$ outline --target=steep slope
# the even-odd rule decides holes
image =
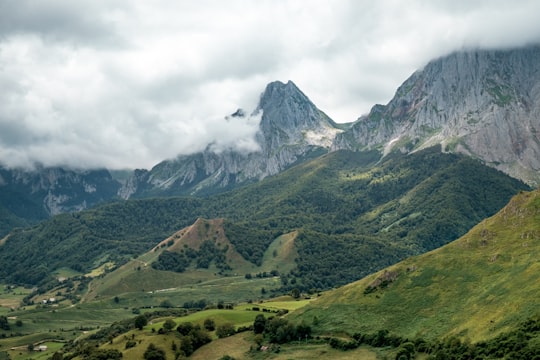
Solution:
[[[297,253],[293,271],[281,274],[284,288],[320,289],[345,284],[414,254],[433,249],[457,238],[484,218],[496,213],[517,191],[528,188],[522,183],[467,157],[442,153],[437,147],[408,155],[393,154],[378,163],[378,154],[346,151],[337,151],[287,170],[280,174],[231,192],[204,198],[176,198],[121,201],[74,214],[63,214],[27,230],[13,232],[0,248],[0,280],[9,282],[38,283],[46,280],[47,274],[61,267],[71,267],[81,272],[86,272],[106,262],[123,263],[132,256],[144,253],[177,230],[193,224],[197,218],[215,219],[224,218],[223,227],[225,235],[240,255],[255,266],[262,265],[267,250],[278,236],[298,231],[294,243]]]
[[[287,271],[294,267],[294,259],[297,255],[294,249],[295,232],[278,237],[267,249],[261,267],[251,263],[245,259],[236,251],[234,246],[228,239],[225,232],[223,219],[214,219],[210,220],[199,218],[195,223],[176,232],[145,253],[100,277],[93,280],[83,301],[89,301],[101,296],[113,296],[132,292],[136,293],[143,289],[150,291],[192,286],[206,282],[213,283],[217,282],[226,283],[228,278],[233,278],[233,282],[237,283],[244,278],[246,274],[252,275],[266,273],[265,277],[273,276],[280,271]],[[212,296],[219,298],[219,291]],[[236,301],[245,300],[238,297]]]
[[[318,331],[326,333],[347,331],[372,333],[384,329],[404,337],[420,337],[431,339],[454,335],[474,341],[491,338],[502,332],[514,329],[521,323],[540,312],[537,297],[540,287],[540,190],[523,192],[513,198],[500,212],[477,225],[461,238],[441,248],[420,256],[411,258],[327,294],[304,310],[299,317],[309,322],[316,316],[319,322]]]
[[[221,271],[219,272],[232,269],[230,265],[234,263],[236,268],[249,266],[247,261],[236,251],[233,244],[227,239],[223,225],[223,219],[216,219],[208,220],[200,218],[193,224],[177,232],[156,246],[153,250],[154,251],[164,248],[167,254],[176,253],[176,260],[180,256],[185,263],[185,267],[190,267],[194,261],[197,268],[203,268],[208,269],[211,265]],[[176,270],[169,267],[164,257],[160,256],[157,261],[153,266],[158,269],[165,270]],[[170,255],[166,258],[171,259],[172,255]]]
[[[474,50],[457,52],[431,62],[415,73],[400,86],[394,97],[386,106],[376,104],[367,116],[362,117],[347,131],[336,136],[333,149],[347,148],[356,149],[377,148],[385,152],[395,149],[408,152],[438,144],[442,145],[445,151],[463,153],[482,160],[487,164],[534,185],[540,184],[540,46],[506,50]]]
[[[17,226],[25,226],[44,219],[51,215],[67,212],[83,210],[100,202],[109,200],[115,197],[121,184],[114,180],[107,170],[78,171],[56,168],[38,168],[34,170],[12,169],[0,168],[0,208],[5,214],[0,221],[0,235]]]
[[[269,84],[261,96],[259,104],[250,117],[241,109],[230,116],[231,121],[252,121],[260,116],[260,130],[256,136],[256,141],[259,151],[241,151],[234,149],[225,149],[215,150],[210,144],[204,152],[190,155],[179,156],[177,159],[164,161],[149,171],[141,171],[136,174],[122,191],[124,197],[134,196],[139,197],[154,195],[202,194],[221,192],[249,182],[257,181],[280,172],[294,164],[327,152],[335,135],[339,130],[335,123],[315,106],[291,81],[287,83],[275,82]]]

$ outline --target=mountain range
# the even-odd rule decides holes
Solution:
[[[540,46],[531,46],[509,50],[469,50],[457,52],[432,61],[409,77],[397,90],[392,100],[386,105],[375,105],[369,113],[352,123],[337,124],[313,104],[292,81],[269,83],[261,96],[258,106],[250,112],[239,109],[227,118],[231,121],[249,121],[253,115],[260,115],[259,129],[255,141],[259,150],[241,151],[230,148],[217,151],[209,144],[205,151],[161,162],[149,170],[139,169],[122,178],[106,170],[80,170],[38,167],[31,171],[20,169],[2,169],[0,173],[0,209],[4,214],[1,232],[5,234],[12,227],[25,225],[58,213],[77,211],[114,198],[137,198],[178,195],[208,195],[225,191],[275,175],[292,166],[336,150],[376,150],[382,158],[392,151],[409,153],[440,144],[442,151],[466,154],[533,186],[540,184],[540,142],[538,132],[540,128]]]
[[[513,330],[516,325],[538,316],[538,306],[537,297],[540,272],[538,258],[540,247],[539,237],[540,191],[521,192],[496,214],[479,223],[458,240],[433,251],[407,259],[368,276],[363,279],[332,291],[294,315],[310,323],[315,316],[318,320],[318,326],[324,334],[337,333],[347,329],[360,333],[372,333],[387,329],[406,338],[447,339],[452,337],[474,342],[493,338],[504,332]],[[498,356],[488,358],[503,358]]]

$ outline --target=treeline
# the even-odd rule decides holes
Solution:
[[[193,223],[197,217],[193,215],[200,204],[199,199],[155,199],[143,201],[139,200],[113,203],[79,213],[58,215],[29,229],[21,230],[12,233],[7,241],[0,248],[0,279],[8,283],[27,284],[39,284],[48,281],[51,272],[61,267],[68,267],[81,272],[86,272],[95,267],[97,259],[121,264],[132,257],[143,253],[175,231]]]
[[[255,319],[253,325],[253,333],[261,335],[256,340],[259,346],[265,340],[271,343],[280,344],[288,343],[294,341],[306,340],[310,339],[312,330],[310,326],[303,323],[297,325],[290,322],[286,319],[278,316],[266,318],[263,314],[258,314]]]
[[[51,271],[66,266],[84,273],[96,266],[96,262],[112,261],[118,264],[146,251],[175,231],[194,223],[197,218],[224,218],[225,235],[235,248],[246,260],[259,266],[269,244],[279,235],[298,230],[300,235],[295,245],[298,252],[297,269],[285,276],[284,288],[297,287],[304,291],[334,287],[353,281],[413,254],[425,252],[456,239],[481,220],[502,208],[515,193],[529,188],[522,183],[466,157],[441,153],[437,147],[405,156],[392,154],[373,166],[373,155],[340,151],[290,169],[279,175],[231,192],[206,198],[179,198],[136,200],[108,204],[82,213],[61,215],[32,228],[14,232],[0,249],[0,279],[8,283],[37,284],[44,282]],[[211,263],[221,264],[221,255],[209,246],[206,254],[162,255],[158,268],[180,271],[191,263],[203,268]]]
[[[471,359],[498,359],[531,360],[540,358],[540,320],[537,316],[521,324],[516,330],[504,333],[490,340],[475,343],[471,343],[456,337],[450,337],[445,339],[430,341],[419,338],[410,340],[396,335],[390,334],[388,330],[381,330],[376,333],[368,334],[355,333],[349,341],[341,338],[326,338],[331,347],[345,351],[357,348],[362,345],[368,345],[374,347],[391,347],[396,348],[395,360],[403,360],[414,359],[417,353],[429,354],[428,359],[460,360]]]
[[[203,268],[208,269],[212,263],[221,271],[231,270],[230,266],[227,264],[225,255],[228,249],[228,245],[221,248],[212,241],[210,240],[206,240],[201,243],[199,250],[186,247],[179,252],[167,251],[163,251],[158,257],[157,261],[152,263],[152,267],[157,270],[180,272],[184,272],[187,268],[193,264],[197,268]]]

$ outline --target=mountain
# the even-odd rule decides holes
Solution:
[[[256,136],[257,151],[240,151],[232,148],[216,151],[210,144],[205,151],[189,155],[182,155],[173,160],[162,161],[149,171],[138,171],[122,190],[122,195],[125,199],[131,196],[140,197],[156,195],[206,194],[220,192],[276,174],[295,164],[320,155],[327,152],[336,134],[341,130],[332,120],[315,106],[297,87],[292,81],[287,83],[275,82],[268,84],[251,116],[246,115],[245,111],[240,109],[228,117],[229,121],[249,121],[260,116],[259,130]]]
[[[291,167],[340,149],[359,151],[374,150],[370,153],[379,160],[393,152],[411,153],[438,144],[444,152],[465,154],[536,187],[540,182],[540,140],[537,133],[540,123],[540,47],[530,47],[506,50],[474,50],[457,52],[431,62],[408,78],[387,105],[375,105],[369,115],[362,117],[352,124],[336,124],[322,112],[292,83],[271,82],[262,94],[258,106],[250,113],[240,109],[227,117],[227,121],[241,123],[259,122],[259,129],[254,139],[255,148],[240,150],[236,148],[217,149],[215,144],[209,144],[205,151],[161,162],[150,170],[135,170],[130,174],[100,170],[82,171],[58,168],[38,168],[34,171],[1,169],[0,178],[0,235],[5,235],[11,228],[27,226],[55,214],[80,210],[117,197],[124,199],[182,195],[206,196],[237,188],[278,174]]]
[[[518,325],[539,314],[540,309],[537,298],[540,287],[539,257],[540,253],[540,189],[532,192],[521,192],[495,215],[481,222],[458,240],[431,252],[405,260],[368,276],[363,279],[327,293],[302,311],[298,317],[310,323],[315,316],[318,320],[318,331],[322,333],[375,333],[380,330],[386,330],[405,338],[439,339],[454,336],[471,341],[485,340],[515,329]]]
[[[229,192],[206,197],[179,197],[118,201],[76,213],[58,215],[31,228],[12,232],[0,244],[0,282],[38,284],[49,280],[48,275],[60,268],[67,267],[85,273],[106,263],[122,264],[135,256],[139,256],[179,230],[194,224],[198,218],[214,219],[223,218],[223,234],[242,258],[256,266],[262,265],[265,252],[277,237],[295,232],[294,249],[298,254],[291,270],[281,275],[284,288],[321,289],[342,285],[410,256],[431,250],[457,238],[483,219],[499,210],[517,192],[528,188],[525,184],[466,156],[443,153],[436,147],[409,154],[392,153],[381,161],[377,152],[336,151],[288,169],[279,174]]]
[[[540,46],[531,46],[509,50],[478,50],[460,51],[430,62],[422,69],[416,72],[401,85],[392,100],[386,105],[375,105],[367,116],[360,117],[351,128],[336,135],[332,149],[378,149],[385,154],[394,149],[404,152],[411,152],[440,143],[444,151],[462,153],[481,160],[487,164],[535,186],[540,184]]]
[[[11,229],[18,226],[26,226],[56,214],[67,212],[78,211],[85,209],[103,201],[107,201],[115,197],[121,184],[114,180],[107,170],[85,170],[78,171],[59,168],[48,168],[38,167],[32,170],[0,168],[0,211],[4,214],[0,221],[0,236],[4,235]]]

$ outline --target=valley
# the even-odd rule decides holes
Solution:
[[[304,359],[308,358],[369,359],[539,358],[540,350],[540,310],[537,299],[540,269],[540,207],[537,127],[539,110],[538,46],[519,49],[462,51],[434,60],[406,80],[387,105],[375,105],[370,113],[349,124],[336,124],[290,81],[269,83],[252,113],[240,109],[228,117],[228,121],[260,121],[256,152],[240,152],[233,148],[216,151],[209,145],[205,151],[166,160],[149,170],[120,171],[49,168],[0,170],[0,359],[224,359]]]

